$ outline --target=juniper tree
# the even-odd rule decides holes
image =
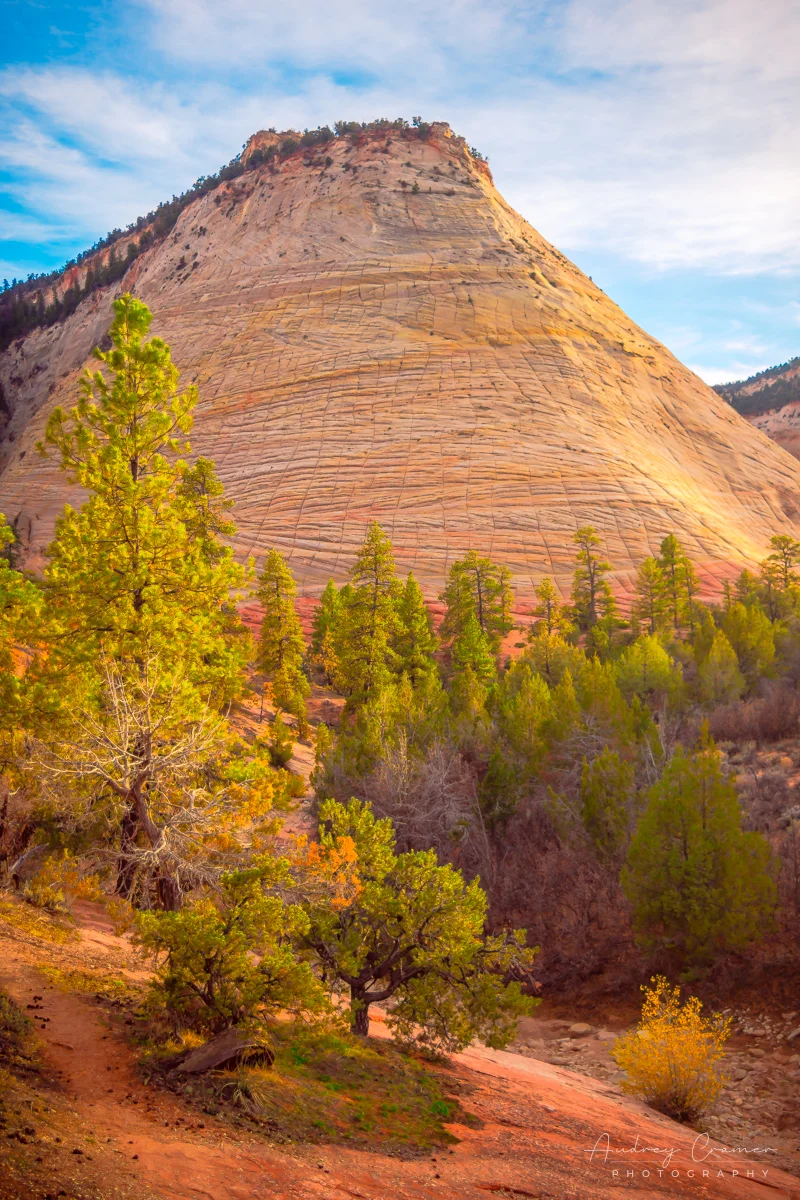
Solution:
[[[280,552],[274,549],[267,554],[264,567],[258,581],[257,595],[264,608],[257,648],[256,660],[258,667],[272,684],[273,698],[278,709],[296,715],[301,738],[307,734],[307,716],[306,701],[310,688],[303,670],[305,643],[299,618],[295,609],[296,586],[293,575]]]
[[[352,799],[347,806],[331,800],[321,804],[319,837],[323,854],[339,853],[349,845],[355,848],[360,888],[346,901],[337,905],[308,903],[309,929],[299,940],[317,963],[332,990],[343,985],[349,990],[351,1028],[359,1035],[368,1036],[370,1004],[393,1001],[386,1020],[398,1036],[438,1050],[459,1050],[477,1036],[490,1046],[505,1046],[515,1034],[518,1018],[530,1012],[537,1002],[524,996],[520,984],[507,979],[530,979],[533,956],[520,931],[486,935],[487,899],[477,880],[468,884],[453,866],[439,866],[434,850],[395,853],[395,834],[389,819],[376,820],[368,806]]]

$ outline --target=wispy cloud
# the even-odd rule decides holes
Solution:
[[[800,75],[796,68],[800,5],[775,0],[614,0],[408,0],[402,9],[365,0],[302,0],[284,6],[249,0],[137,0],[119,46],[110,49],[100,73],[94,63],[24,64],[0,72],[0,171],[8,202],[45,227],[72,228],[75,237],[92,238],[132,219],[230,158],[256,128],[312,126],[342,117],[411,116],[445,119],[489,156],[498,183],[510,202],[568,254],[596,253],[653,273],[701,272],[729,278],[800,273]],[[733,360],[735,346],[719,352]]]

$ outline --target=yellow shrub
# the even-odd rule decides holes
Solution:
[[[97,875],[84,875],[76,861],[68,850],[48,857],[34,878],[24,885],[23,897],[32,904],[51,912],[65,911],[69,909],[71,901],[77,899],[98,900],[103,896]]]
[[[628,1074],[622,1085],[623,1091],[641,1096],[650,1106],[678,1120],[691,1121],[713,1104],[727,1080],[717,1072],[716,1066],[723,1056],[725,1043],[730,1035],[731,1020],[716,1014],[708,1018],[701,1015],[702,1003],[694,996],[681,1005],[679,987],[672,988],[663,976],[651,979],[652,987],[641,987],[645,995],[639,1026],[616,1041],[612,1053],[619,1067]]]

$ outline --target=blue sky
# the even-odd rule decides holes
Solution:
[[[263,127],[301,127],[384,115],[444,119],[488,156],[500,191],[532,224],[571,257],[640,323],[710,382],[740,377],[800,354],[800,78],[796,63],[800,34],[800,0],[406,0],[402,6],[373,0],[98,0],[1,0],[4,63],[0,71],[0,279],[52,268],[233,157],[251,133]]]

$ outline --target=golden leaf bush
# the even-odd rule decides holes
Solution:
[[[612,1051],[614,1059],[627,1076],[622,1085],[623,1091],[640,1096],[652,1107],[680,1121],[691,1122],[714,1103],[727,1080],[716,1068],[724,1054],[724,1046],[730,1034],[731,1020],[718,1014],[702,1016],[702,1002],[696,997],[689,997],[682,1005],[679,987],[671,987],[666,978],[658,976],[651,979],[651,987],[643,986],[644,1000],[638,1027],[619,1038]]]

